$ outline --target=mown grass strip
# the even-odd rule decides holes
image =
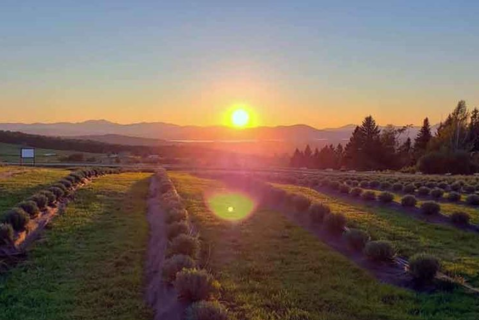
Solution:
[[[77,192],[76,200],[69,205],[64,215],[57,217],[53,222],[51,230],[46,231],[43,238],[31,249],[27,260],[8,272],[0,276],[0,319],[151,319],[151,313],[143,304],[143,266],[148,236],[148,226],[145,216],[150,174],[138,173],[124,173],[117,175],[110,175],[99,178]]]
[[[184,200],[191,217],[198,228],[204,245],[208,250],[203,253],[203,257],[224,286],[224,300],[239,319],[382,319],[476,319],[479,314],[479,307],[474,298],[459,291],[453,293],[419,294],[380,283],[367,273],[322,243],[309,233],[286,220],[281,214],[268,210],[259,210],[248,219],[238,224],[223,221],[210,212],[204,202],[203,195],[215,191],[226,191],[224,184],[216,180],[204,179],[180,172],[172,172],[170,176]]]

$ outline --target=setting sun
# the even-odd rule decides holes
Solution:
[[[244,127],[249,123],[250,119],[248,112],[243,109],[237,109],[232,113],[231,120],[233,125],[237,127]]]

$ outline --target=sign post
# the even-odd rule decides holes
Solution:
[[[33,159],[33,164],[35,167],[35,149],[33,148],[22,148],[20,154],[20,165],[24,165],[23,164],[24,159]]]

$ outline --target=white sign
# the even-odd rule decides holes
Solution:
[[[25,148],[23,149],[21,149],[21,158],[25,159],[26,158],[35,158],[35,150],[30,148],[29,149]]]

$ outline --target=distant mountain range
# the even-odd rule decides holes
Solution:
[[[30,124],[16,123],[0,123],[0,130],[18,131],[26,133],[54,136],[88,138],[105,142],[113,140],[129,140],[128,144],[138,143],[143,144],[161,144],[170,141],[182,142],[257,141],[314,141],[319,140],[333,143],[348,140],[356,125],[352,124],[337,128],[318,129],[305,125],[299,125],[249,128],[240,130],[223,126],[209,126],[205,127],[195,126],[182,126],[160,122],[147,122],[128,124],[119,124],[104,120],[91,120],[86,122],[72,123],[65,122],[53,123],[34,123]],[[417,134],[418,128],[414,127],[409,130],[409,136],[413,137]],[[144,138],[149,140],[136,139],[134,138]]]
[[[240,144],[257,145],[261,142],[261,147],[254,148],[259,150],[265,146],[277,146],[281,144],[288,148],[295,146],[301,147],[306,144],[310,144],[314,147],[320,147],[326,144],[347,143],[356,125],[352,124],[336,128],[318,129],[303,124],[289,126],[263,127],[248,128],[240,130],[223,126],[183,126],[160,122],[124,124],[119,124],[104,120],[91,120],[86,122],[72,123],[63,122],[46,124],[42,123],[25,124],[21,123],[0,123],[0,130],[17,131],[32,134],[94,140],[109,143],[132,145],[144,145],[151,146],[178,143],[198,143],[238,145]],[[415,137],[419,129],[417,126],[409,129],[407,136]],[[282,152],[283,148],[274,149]]]

